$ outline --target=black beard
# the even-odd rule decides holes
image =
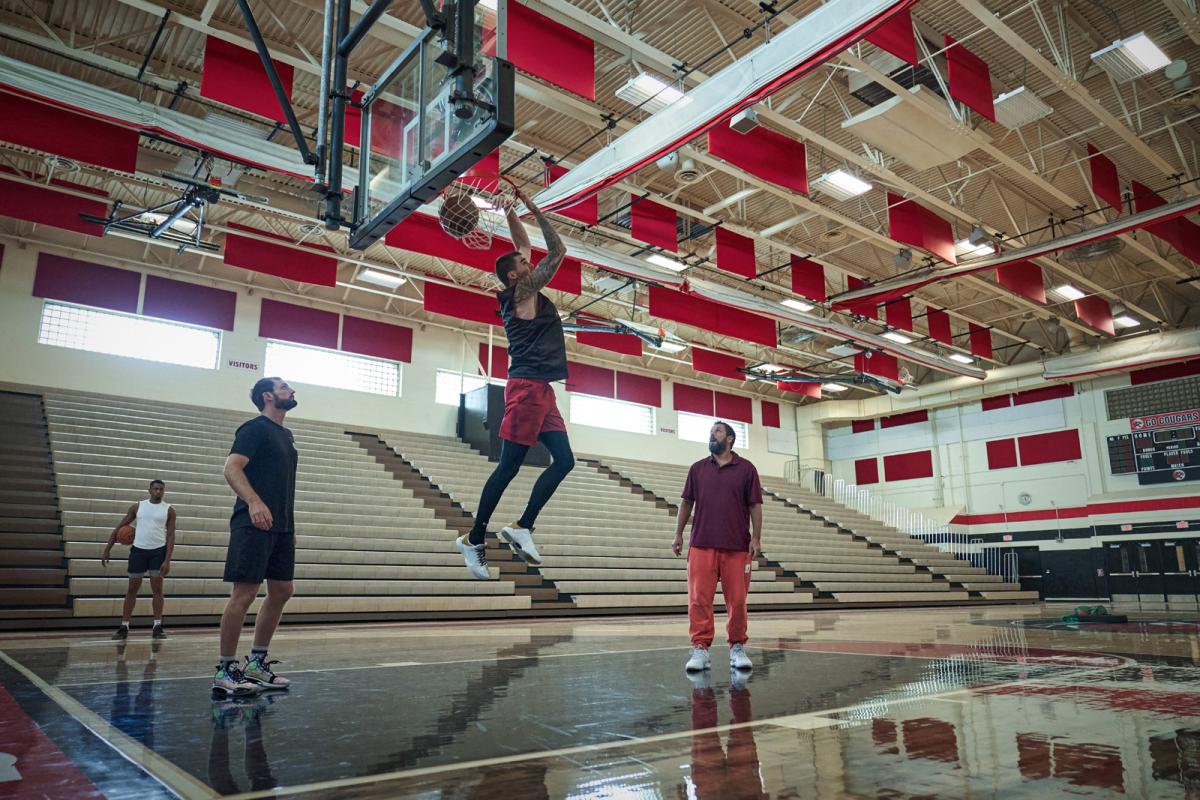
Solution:
[[[286,400],[280,399],[276,399],[275,406],[277,410],[287,411],[293,409],[298,405],[298,401],[294,397]]]
[[[725,450],[725,444],[723,443],[714,442],[710,440],[708,448],[713,455],[718,456],[722,455]]]

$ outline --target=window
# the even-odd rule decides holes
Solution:
[[[439,369],[436,374],[435,403],[458,407],[460,394],[470,392],[487,384],[488,380],[480,376],[471,375],[455,371]],[[497,385],[503,385],[505,381],[495,380],[491,382]]]
[[[680,412],[679,411],[677,427],[678,437],[683,440],[708,443],[711,427],[717,421],[716,417]],[[730,425],[735,432],[736,436],[735,446],[743,450],[748,448],[748,427],[745,423],[729,420],[722,420]]]
[[[264,363],[264,374],[279,376],[291,383],[303,383],[390,396],[400,396],[400,366],[398,362],[344,353],[327,349],[268,340]]]
[[[571,423],[652,435],[655,431],[655,411],[653,407],[644,405],[580,394],[571,394],[569,398]]]
[[[216,369],[220,345],[220,333],[214,329],[67,304],[47,300],[43,307],[38,342],[42,344],[207,369]]]

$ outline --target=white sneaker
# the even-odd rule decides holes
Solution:
[[[702,647],[692,647],[691,655],[685,666],[686,671],[691,672],[697,672],[711,669],[711,662],[708,650]]]
[[[750,670],[753,666],[751,661],[745,652],[744,645],[739,643],[730,646],[730,668],[736,670]]]
[[[509,544],[510,548],[526,563],[535,566],[541,566],[542,559],[532,539],[531,530],[519,527],[516,523],[501,529],[498,535],[501,540]]]
[[[491,578],[487,565],[485,552],[487,544],[474,545],[469,542],[466,534],[456,539],[455,546],[463,556],[467,569],[476,579],[487,580]]]

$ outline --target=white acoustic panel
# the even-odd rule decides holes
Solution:
[[[974,441],[1016,436],[1037,432],[1064,429],[1067,425],[1063,400],[1050,400],[1013,407],[964,414],[962,420],[962,438],[967,441]],[[953,441],[955,437],[947,435],[946,442]]]
[[[799,455],[796,435],[795,431],[781,428],[767,428],[767,443],[769,452],[788,455]]]

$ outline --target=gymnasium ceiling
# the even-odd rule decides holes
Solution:
[[[645,251],[618,222],[633,190],[674,206],[683,220],[680,247],[695,277],[755,291],[776,300],[792,297],[786,268],[751,281],[714,269],[712,224],[718,220],[758,232],[800,215],[800,222],[755,240],[759,272],[788,263],[790,253],[810,255],[824,263],[830,295],[845,290],[845,276],[878,281],[897,272],[891,258],[902,246],[888,239],[885,189],[913,198],[952,222],[959,240],[977,223],[1028,244],[1055,236],[1046,223],[1099,205],[1091,193],[1085,147],[1091,143],[1116,163],[1124,186],[1137,179],[1172,200],[1196,193],[1200,164],[1200,22],[1193,0],[1057,2],[1053,0],[922,0],[911,11],[918,28],[932,42],[948,32],[988,63],[996,94],[1024,85],[1054,109],[1052,115],[1013,132],[972,114],[970,124],[992,140],[961,158],[921,171],[882,153],[841,128],[842,121],[869,108],[848,87],[879,52],[869,44],[845,53],[771,97],[762,116],[766,126],[806,142],[809,178],[846,166],[874,184],[871,192],[841,203],[815,192],[804,200],[706,154],[703,137],[691,143],[700,177],[687,185],[652,164],[600,196],[601,225],[590,229],[560,219],[565,235],[628,255]],[[644,114],[614,95],[616,88],[641,70],[668,75],[673,64],[701,65],[684,83],[693,86],[819,5],[809,0],[776,4],[774,20],[742,36],[765,18],[763,7],[749,0],[598,1],[530,0],[530,7],[596,40],[595,103],[523,73],[518,79],[517,131],[502,151],[501,166],[531,190],[541,187],[544,156],[573,165],[636,123]],[[264,119],[198,96],[205,39],[209,34],[251,47],[235,0],[0,0],[0,54],[200,118],[215,113],[245,122],[247,134],[289,143],[288,133]],[[269,206],[227,200],[210,208],[208,238],[219,245],[225,226],[235,223],[334,248],[342,255],[336,288],[305,285],[224,265],[219,256],[110,237],[99,239],[0,217],[2,233],[204,278],[423,323],[469,329],[473,326],[422,311],[420,279],[388,291],[357,279],[365,267],[437,277],[449,283],[492,288],[487,275],[471,268],[378,244],[359,254],[348,250],[344,235],[304,225],[318,209],[311,182],[250,168],[235,183],[238,191],[270,198]],[[1121,306],[1142,323],[1121,336],[1200,325],[1200,267],[1143,231],[1111,253],[1082,261],[1065,257],[1041,260],[1048,287],[1069,283]],[[1076,318],[1073,304],[1054,297],[1044,307],[1001,287],[988,274],[920,288],[913,296],[918,314],[926,303],[949,310],[959,332],[972,322],[993,329],[994,358],[977,362],[986,368],[1035,360],[1106,339]],[[772,349],[647,316],[644,286],[609,295],[599,273],[584,265],[584,294],[555,296],[563,312],[587,305],[589,312],[661,327],[687,341],[745,355],[753,363],[786,363],[830,373],[852,369],[825,352],[837,339],[783,335],[784,349]],[[296,67],[292,101],[306,131],[316,127],[322,0],[254,0],[258,22],[275,58]],[[157,177],[164,171],[193,172],[198,154],[177,144],[142,136],[136,176],[83,166],[70,180],[102,188],[128,205],[145,207],[170,200],[178,191]],[[1142,30],[1172,59],[1187,61],[1191,88],[1159,72],[1119,85],[1089,59],[1090,52]],[[396,2],[351,62],[350,78],[368,84],[384,69],[423,23],[417,2]],[[648,353],[639,359],[578,347],[587,358],[776,396],[772,384],[740,383],[692,372],[687,354]],[[42,153],[0,143],[3,166],[46,177]],[[885,326],[818,307],[815,312],[878,334]],[[703,210],[747,187],[759,191],[707,216]],[[241,171],[217,158],[203,167],[229,180]],[[945,375],[909,365],[918,385]],[[954,349],[922,340],[923,324],[918,320],[918,346],[948,354]],[[150,46],[167,9],[171,12],[155,47]],[[862,397],[875,390],[856,388],[837,397]],[[1104,219],[1099,212],[1067,231]]]

